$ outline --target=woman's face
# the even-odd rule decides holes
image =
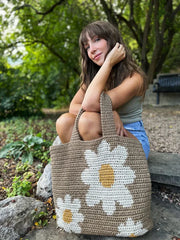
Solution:
[[[88,56],[93,62],[99,66],[103,66],[102,65],[104,62],[109,49],[108,45],[106,40],[98,37],[99,36],[95,36],[91,39],[88,34],[87,37],[87,41],[84,45],[85,50],[86,49]]]

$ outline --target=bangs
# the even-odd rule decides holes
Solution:
[[[85,27],[81,33],[79,41],[79,44],[83,46],[88,42],[88,36],[92,39],[93,39],[95,35],[96,36],[100,38],[102,38],[106,40],[107,40],[107,33],[103,27],[98,25],[99,24],[93,23]]]

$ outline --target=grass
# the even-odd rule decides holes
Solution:
[[[5,120],[0,122],[0,140],[1,146],[6,145],[4,144],[10,143],[14,141],[22,140],[25,136],[30,135],[38,136],[44,139],[44,140],[53,142],[57,134],[56,135],[55,124],[55,120],[49,118],[45,118],[35,117],[34,116],[27,119],[25,118],[21,118],[17,117]]]

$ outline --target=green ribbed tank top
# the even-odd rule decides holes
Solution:
[[[142,119],[142,97],[140,96],[135,96],[128,102],[122,106],[117,109],[117,111],[119,114],[121,119],[124,124],[130,123],[143,120]]]

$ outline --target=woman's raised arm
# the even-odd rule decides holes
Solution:
[[[85,111],[92,112],[99,112],[100,110],[100,97],[101,93],[105,90],[106,84],[112,69],[112,67],[122,60],[123,60],[125,56],[124,47],[118,43],[116,43],[115,47],[110,51],[105,60],[103,64],[93,79],[88,87],[84,97],[84,99],[82,103],[82,106]]]

